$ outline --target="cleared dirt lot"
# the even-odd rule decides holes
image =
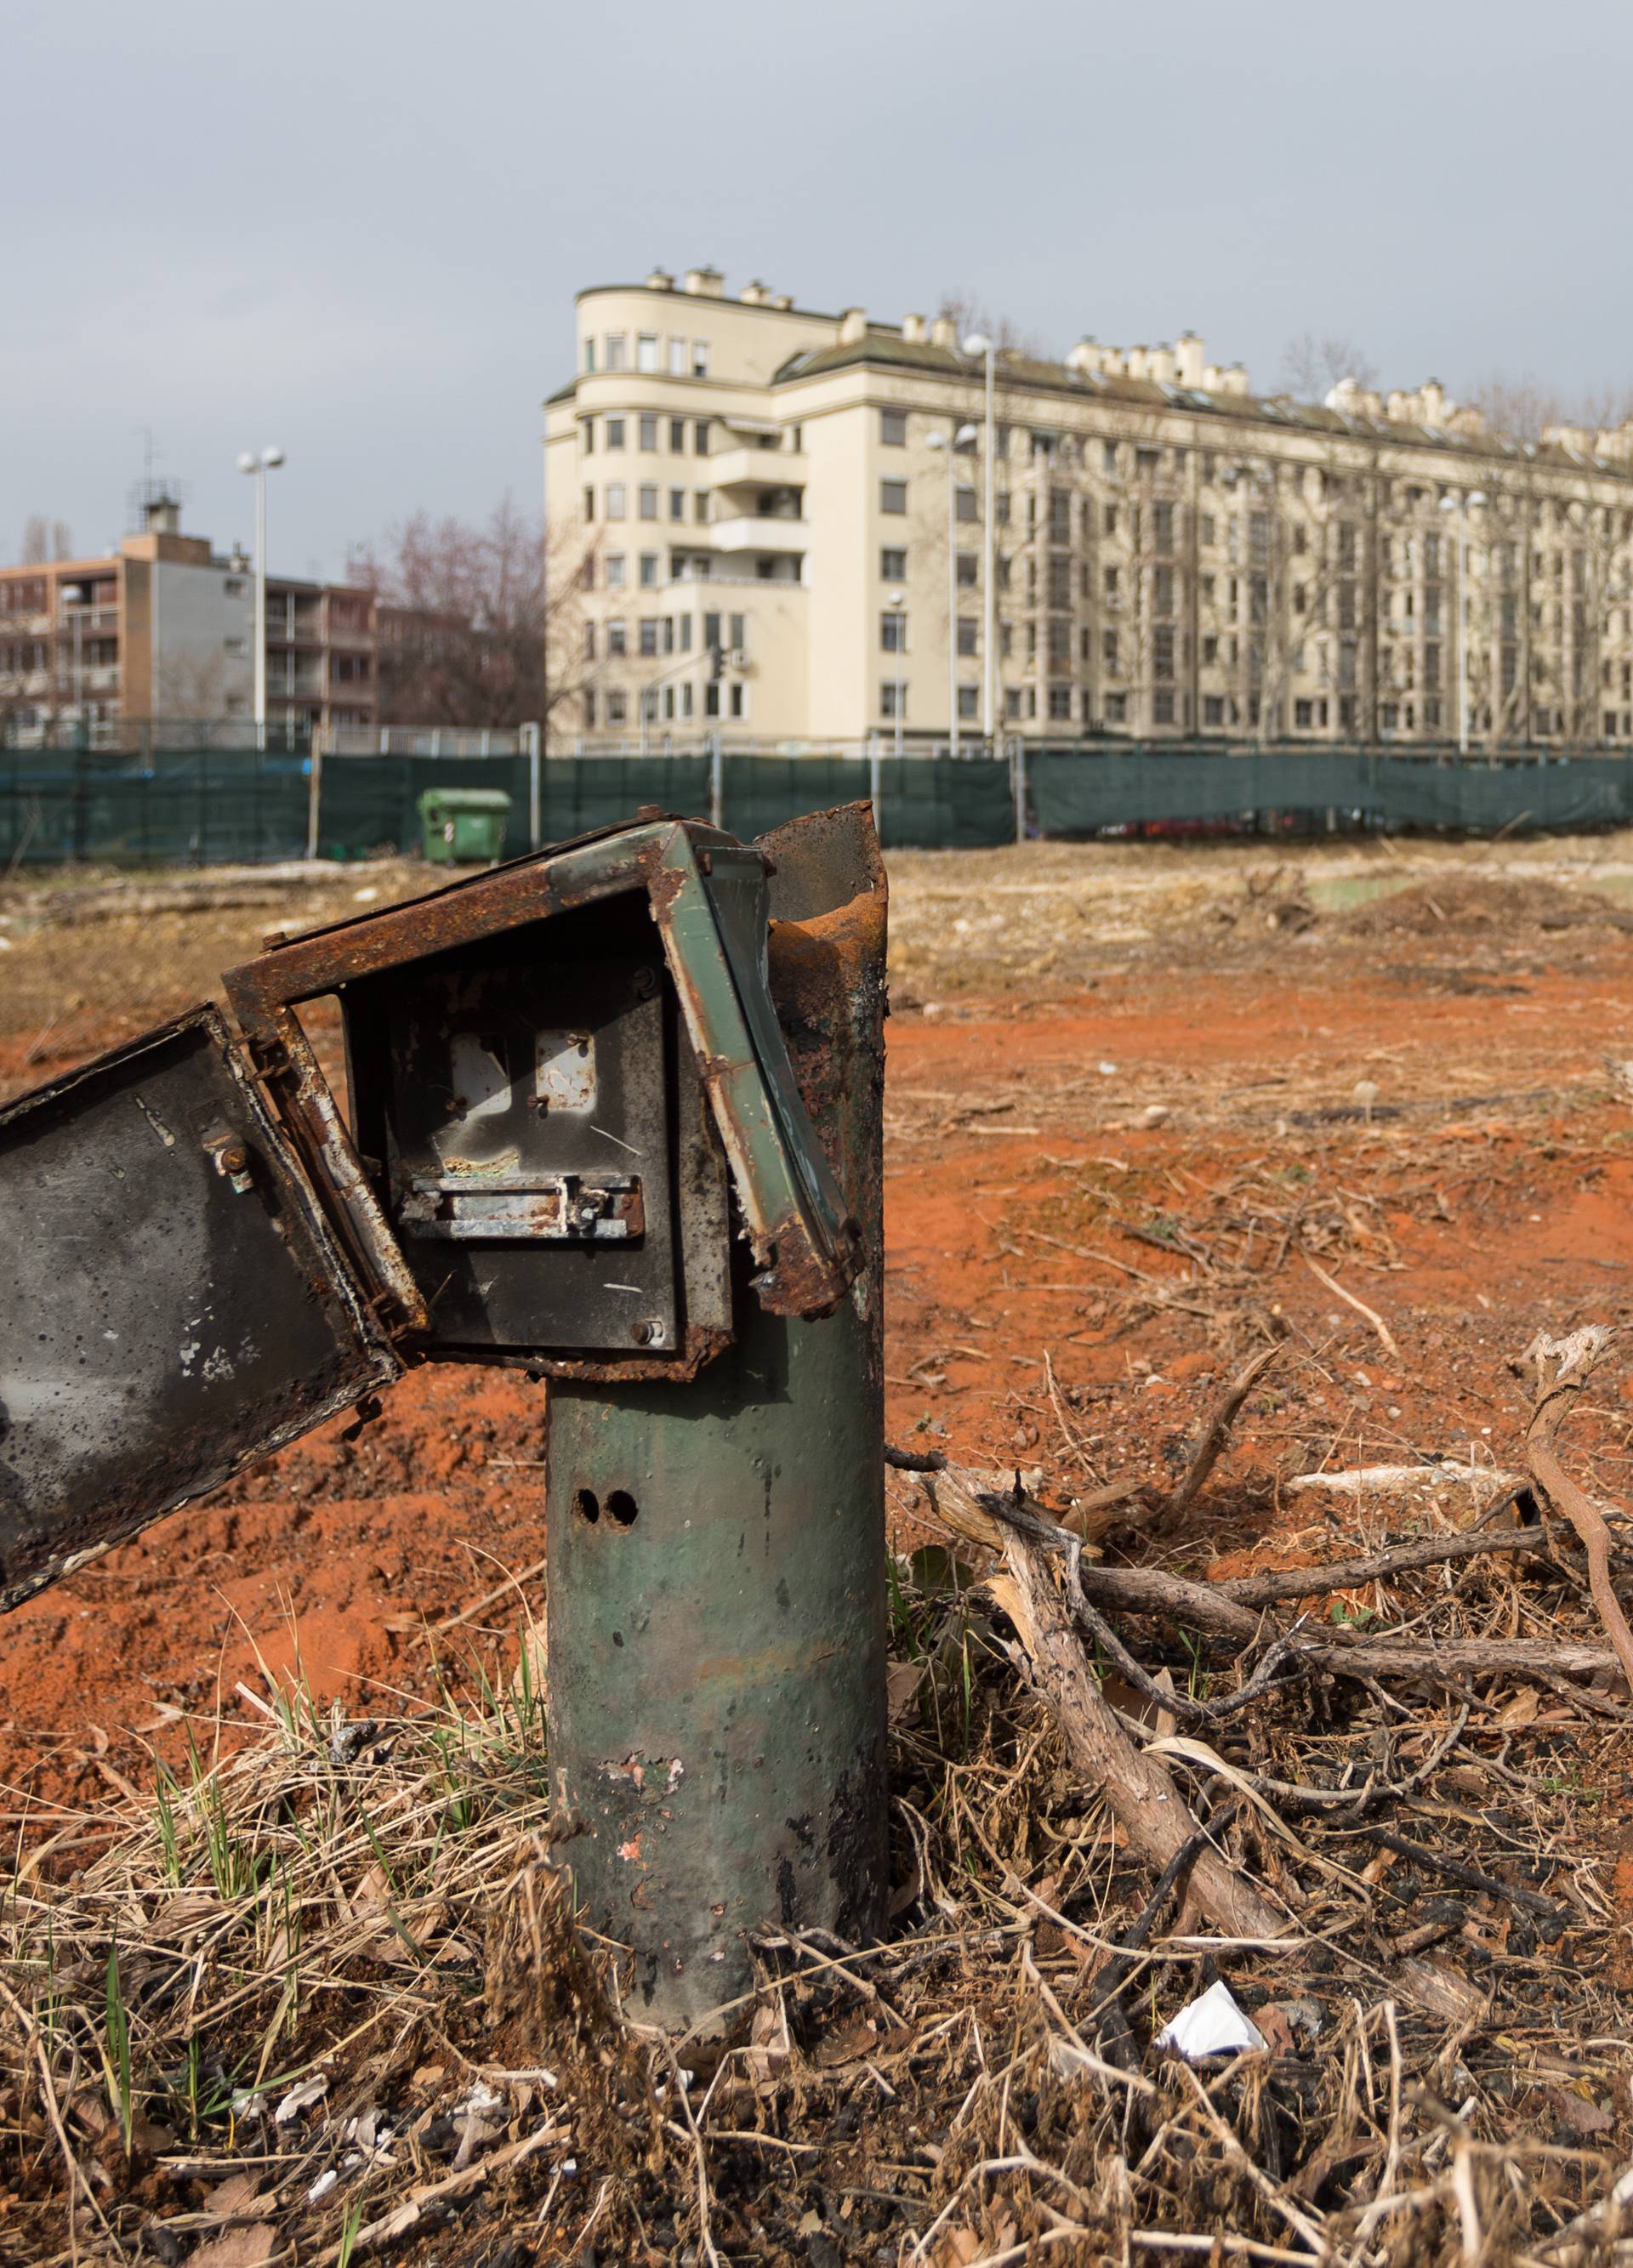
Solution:
[[[1520,1399],[1505,1365],[1540,1326],[1625,1317],[1632,1261],[1633,838],[1612,836],[1549,844],[1363,846],[1040,845],[984,855],[898,854],[892,861],[892,980],[887,1161],[890,1421],[896,1440],[1046,1469],[1064,1498],[1132,1469],[1170,1470],[1231,1362],[1273,1335],[1287,1346],[1190,1531],[1160,1547],[1197,1566],[1256,1547],[1307,1551],[1355,1528],[1355,1509],[1282,1491],[1297,1472],[1434,1454],[1508,1462]],[[413,1374],[355,1443],[321,1434],[33,1602],[0,1626],[0,1719],[13,1786],[57,1799],[147,1769],[145,1742],[166,1745],[183,1714],[254,1721],[238,1682],[299,1661],[321,1695],[424,1694],[476,1655],[514,1650],[515,1601],[472,1606],[539,1557],[541,1390],[506,1378],[439,1368]],[[11,883],[0,896],[0,1080],[15,1094],[202,994],[271,926],[292,928],[423,889],[425,871],[405,862],[278,880],[254,875]],[[1633,1411],[1613,1382],[1597,1398],[1593,1448],[1607,1489],[1627,1470]],[[1383,1318],[1396,1352],[1317,1270]]]

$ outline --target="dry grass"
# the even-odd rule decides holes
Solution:
[[[762,1941],[763,1983],[733,2044],[662,2043],[617,2019],[616,1975],[574,1938],[550,1854],[541,1708],[528,1673],[416,1719],[359,1725],[316,1712],[297,1688],[271,1695],[264,1737],[59,1827],[18,1858],[4,1899],[0,2244],[17,2260],[194,2259],[205,2268],[417,2256],[451,2264],[563,2260],[982,2263],[1207,2258],[1563,2264],[1611,2255],[1577,2220],[1601,2213],[1628,2156],[1627,1947],[1601,1830],[1628,1761],[1623,1715],[1600,1694],[1592,1715],[1498,1677],[1389,1687],[1323,1675],[1276,1689],[1170,1762],[1219,1851],[1286,1906],[1293,1937],[1273,1953],[1200,1933],[1065,1764],[1053,1724],[1014,1674],[1001,1624],[945,1550],[928,1550],[895,1569],[897,1904],[889,1943],[863,1950],[816,1936]],[[1572,1570],[1507,1555],[1406,1577],[1341,1611],[1436,1639],[1525,1627],[1593,1637]],[[1160,2024],[1217,1975],[1256,2017],[1270,2049],[1194,2070],[1150,2051]],[[1122,1616],[1126,1641],[1188,1697],[1226,1700],[1254,1665],[1167,1622]],[[1408,1959],[1436,1970],[1446,1999],[1432,2015],[1400,1983]],[[1138,1738],[1151,1738],[1150,1706],[1112,1682]],[[1483,1892],[1439,1871],[1446,1859],[1489,1878]]]

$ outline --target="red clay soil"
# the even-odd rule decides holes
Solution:
[[[1590,970],[1378,969],[1346,954],[1237,968],[1113,973],[1091,997],[1031,1008],[1009,1001],[899,1015],[890,1026],[887,1192],[889,1426],[895,1440],[1044,1470],[1062,1491],[1131,1470],[1171,1475],[1230,1367],[1269,1333],[1287,1344],[1184,1538],[1163,1541],[1193,1564],[1270,1549],[1296,1559],[1331,1515],[1279,1491],[1292,1472],[1450,1451],[1511,1462],[1521,1396],[1504,1365],[1539,1326],[1624,1317],[1633,1255],[1633,1121],[1617,1071],[1633,1001],[1633,942],[1615,936]],[[260,1721],[267,1683],[295,1669],[352,1715],[388,1711],[514,1660],[524,1593],[538,1609],[543,1390],[509,1374],[447,1367],[411,1375],[354,1443],[331,1426],[22,1608],[0,1627],[0,1724],[13,1803],[37,1824],[117,1785],[151,1786],[152,1752]],[[1581,1439],[1613,1495],[1630,1461],[1615,1369]],[[1317,1276],[1304,1254],[1377,1314],[1400,1349]]]

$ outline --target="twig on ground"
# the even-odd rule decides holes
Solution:
[[[1398,1362],[1405,1361],[1400,1350],[1384,1319],[1372,1308],[1347,1289],[1317,1263],[1301,1244],[1297,1248],[1307,1267],[1333,1294],[1342,1300],[1367,1321],[1393,1359]]]

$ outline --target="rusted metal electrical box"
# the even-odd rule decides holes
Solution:
[[[242,1040],[205,1007],[0,1112],[0,1241],[14,1291],[0,1325],[0,1601],[9,1604],[427,1359],[510,1363],[552,1381],[549,1457],[550,1719],[566,1859],[601,1933],[631,1948],[637,1999],[658,2021],[694,2021],[743,1986],[746,1929],[775,1915],[864,1932],[878,1920],[883,1886],[879,1141],[885,887],[869,816],[861,805],[812,817],[750,846],[701,823],[654,817],[499,867],[419,900],[277,944],[226,978]],[[344,1031],[344,1109],[321,1070],[308,1027],[314,1004],[334,1000]]]

